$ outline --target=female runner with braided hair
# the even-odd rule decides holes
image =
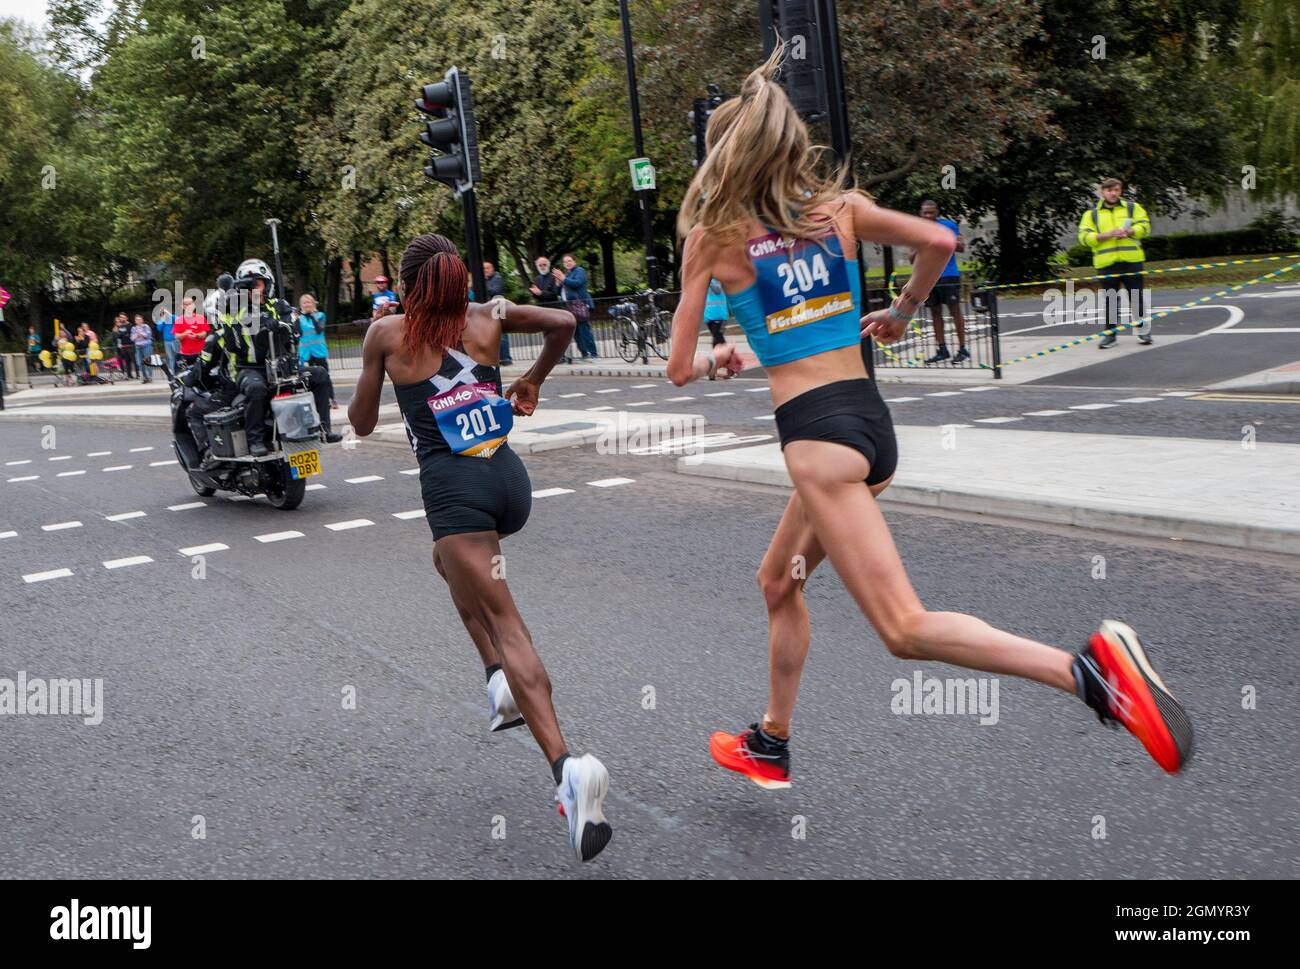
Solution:
[[[348,413],[357,435],[371,434],[376,424],[385,373],[392,381],[411,445],[419,461],[423,502],[434,539],[433,561],[487,670],[491,731],[527,725],[551,766],[561,810],[568,820],[570,844],[577,858],[587,862],[607,845],[612,831],[602,812],[609,779],[604,765],[592,755],[570,757],[551,700],[551,683],[499,568],[501,538],[521,530],[531,509],[531,487],[525,467],[506,441],[515,415],[533,414],[540,386],[567,348],[576,325],[573,315],[563,310],[514,304],[501,298],[486,304],[468,303],[469,274],[453,243],[441,235],[425,234],[410,242],[399,265],[405,313],[385,316],[371,324],[364,339],[362,371]],[[544,334],[545,343],[535,364],[502,394],[498,357],[502,331]]]

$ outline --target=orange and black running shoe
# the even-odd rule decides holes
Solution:
[[[742,774],[761,787],[771,790],[791,787],[789,771],[789,742],[779,743],[765,738],[757,724],[751,724],[749,728],[738,735],[733,735],[720,731],[713,733],[710,742],[710,751],[716,762],[725,768]]]
[[[1121,622],[1106,620],[1090,638],[1088,646],[1076,655],[1074,667],[1083,687],[1083,698],[1103,723],[1118,722],[1138,738],[1151,756],[1167,772],[1176,773],[1185,766],[1193,752],[1193,731],[1189,717],[1155,672],[1133,629]]]

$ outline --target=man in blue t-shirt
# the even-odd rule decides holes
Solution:
[[[936,353],[925,360],[925,364],[935,364],[950,360],[955,365],[972,359],[965,345],[966,333],[966,324],[961,307],[961,276],[956,257],[956,252],[964,252],[965,246],[957,223],[949,219],[940,217],[938,204],[931,200],[922,201],[919,216],[941,224],[956,236],[955,251],[926,301],[931,311],[937,347]],[[956,328],[959,347],[955,355],[950,355],[946,345],[942,312],[943,306],[947,306]],[[910,261],[915,261],[915,252],[910,255]]]
[[[372,317],[376,318],[398,312],[398,300],[396,295],[389,287],[389,279],[383,275],[375,276],[374,283],[376,290],[372,295]]]

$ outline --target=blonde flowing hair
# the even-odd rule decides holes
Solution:
[[[706,131],[707,156],[687,190],[678,215],[677,230],[682,239],[698,224],[715,239],[742,238],[754,218],[788,239],[818,240],[828,231],[825,219],[812,216],[817,207],[839,200],[848,190],[870,197],[856,188],[846,189],[848,170],[842,166],[829,176],[820,172],[824,147],[812,145],[807,126],[794,109],[780,84],[774,79],[785,54],[785,42],[779,43],[767,61],[746,77],[738,97],[727,100],[714,111]]]

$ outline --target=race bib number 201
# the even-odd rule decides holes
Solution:
[[[809,240],[784,241],[776,232],[747,241],[748,250],[756,270],[758,291],[768,333],[775,334],[854,310],[846,263],[838,239],[832,235],[826,241],[825,247]]]
[[[513,415],[510,403],[497,395],[493,385],[484,383],[458,385],[447,391],[429,398],[427,402],[446,443],[454,454],[465,456],[489,457],[505,442],[513,424]]]

